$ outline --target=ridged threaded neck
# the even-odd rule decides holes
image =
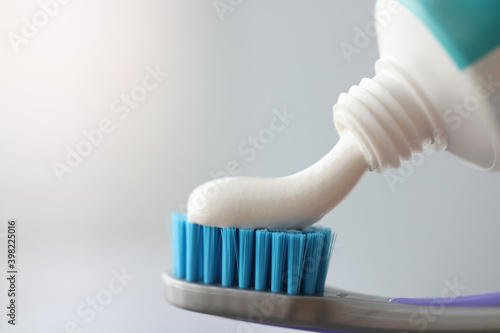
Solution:
[[[410,160],[413,153],[421,153],[425,144],[436,150],[446,149],[446,134],[432,105],[428,102],[423,93],[418,87],[393,59],[385,57],[376,62],[376,76],[371,79],[363,79],[358,86],[352,86],[348,93],[341,94],[336,105],[333,107],[335,127],[341,136],[344,130],[349,130],[357,137],[366,154],[371,170],[379,172],[392,168],[399,168],[402,161]]]

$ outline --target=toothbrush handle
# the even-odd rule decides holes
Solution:
[[[294,295],[257,291],[248,289],[230,288],[192,283],[177,279],[171,273],[162,275],[166,299],[174,305],[188,310],[235,319],[253,321],[264,324],[290,327],[294,327],[313,332],[404,332],[425,331],[425,333],[464,332],[500,332],[500,292],[482,295],[455,297],[457,298],[436,298],[418,299],[390,298],[351,292],[335,288],[327,287],[322,295]]]
[[[429,298],[396,298],[390,299],[390,302],[395,303],[408,305],[421,306],[425,307],[432,306],[459,307],[500,307],[500,292],[493,293],[453,297]],[[311,332],[326,333],[348,333],[344,331],[310,328],[305,329]],[[303,327],[291,327],[293,328],[305,330]]]
[[[389,301],[391,302],[401,304],[420,306],[436,306],[459,307],[500,307],[500,292],[493,293],[453,297],[431,298],[394,298]],[[310,329],[311,332],[332,333],[344,333],[344,331],[314,329]],[[302,330],[305,328],[297,328]]]
[[[496,307],[500,306],[500,292],[496,292],[494,293],[482,294],[478,295],[462,296],[456,297],[434,298],[394,298],[389,301],[395,303],[411,305],[428,306],[436,306],[459,307]]]

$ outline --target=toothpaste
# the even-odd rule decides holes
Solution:
[[[191,194],[188,200],[188,220],[194,223],[211,226],[245,228],[302,228],[312,224],[320,219],[344,199],[368,170],[365,154],[350,132],[344,132],[341,138],[333,149],[320,160],[311,166],[297,173],[286,177],[272,178],[231,177],[212,180],[197,187]]]

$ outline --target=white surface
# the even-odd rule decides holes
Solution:
[[[1,332],[62,332],[69,321],[80,323],[82,332],[238,332],[238,322],[186,312],[169,306],[161,297],[160,273],[170,267],[170,252],[165,217],[185,203],[192,188],[225,170],[229,160],[238,160],[245,176],[275,177],[299,172],[325,155],[338,139],[333,125],[331,109],[339,94],[373,73],[373,62],[377,59],[376,40],[371,38],[347,61],[339,46],[342,42],[354,45],[355,29],[362,29],[372,20],[373,1],[244,1],[221,22],[210,1],[71,1],[16,55],[5,37],[9,31],[19,32],[23,17],[37,12],[38,1],[0,3],[0,113],[0,233],[4,233],[7,219],[15,216],[19,222],[19,327],[6,330],[2,311]],[[340,233],[327,283],[362,292],[402,296],[438,296],[446,286],[444,280],[458,279],[467,294],[500,290],[499,251],[500,177],[466,168],[448,153],[437,153],[416,159],[388,181],[384,176],[368,173],[347,199],[321,222]],[[74,148],[84,138],[82,130],[95,128],[104,117],[113,119],[116,128],[60,183],[50,164],[65,159],[67,145]],[[171,75],[123,120],[111,110],[111,102],[141,83],[147,68],[158,64]],[[297,117],[250,161],[237,152],[237,146],[269,125],[273,110],[285,107]],[[135,277],[90,323],[75,312],[79,305],[108,287],[114,271],[122,268]],[[0,276],[5,272],[5,244],[1,242]],[[282,329],[257,326],[252,332],[286,332]],[[5,278],[0,278],[0,303],[5,304]]]

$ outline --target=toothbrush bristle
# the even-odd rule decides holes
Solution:
[[[324,241],[324,234],[320,232],[307,232],[307,238],[305,252],[305,259],[303,273],[302,288],[302,292],[306,294],[313,294],[316,290],[316,283],[318,276],[318,272],[320,264],[322,257],[321,257]]]
[[[225,287],[238,287],[244,289],[269,290],[273,292],[286,292],[290,294],[313,294],[317,292],[323,292],[330,259],[336,235],[330,228],[314,227],[303,230],[282,230],[221,228],[204,226],[188,222],[185,215],[172,213],[173,235],[172,243],[174,264],[174,276],[179,279],[185,279],[189,282],[200,282],[210,285],[221,285]]]
[[[178,278],[182,279],[186,277],[186,226],[185,217],[178,213],[172,213],[172,224],[173,228],[172,237],[172,247],[174,258],[173,257],[174,265],[174,275]]]
[[[316,292],[323,292],[324,288],[329,265],[334,246],[336,240],[337,234],[329,228],[324,228],[319,231],[323,234],[324,239],[324,243],[321,250],[321,254],[316,285]]]
[[[195,282],[199,280],[200,276],[200,262],[204,258],[199,256],[202,249],[200,246],[201,236],[201,232],[202,228],[201,225],[190,223],[186,223],[186,280],[189,282]]]
[[[306,242],[306,234],[298,232],[294,232],[287,234],[288,242],[288,249],[287,272],[287,292],[290,294],[298,294],[302,278],[302,273],[304,261],[303,262],[305,244]]]
[[[221,235],[220,228],[213,227],[209,226],[203,226],[203,258],[204,256],[203,265],[203,283],[208,284],[215,284],[220,276],[219,272],[221,268]]]
[[[287,237],[285,232],[276,231],[272,233],[271,251],[272,255],[271,260],[271,273],[270,277],[271,281],[271,292],[281,292],[285,281],[284,277],[286,258],[286,253]]]
[[[246,289],[251,287],[253,267],[254,239],[254,230],[250,229],[239,229],[239,249],[238,272],[238,284],[239,288]]]
[[[256,290],[266,290],[268,285],[268,277],[271,245],[271,233],[267,230],[256,230],[255,233],[255,286],[254,286]]]
[[[222,260],[221,282],[222,286],[228,287],[233,286],[235,278],[236,267],[237,239],[237,229],[233,228],[221,228],[222,238],[222,255],[221,262]]]

